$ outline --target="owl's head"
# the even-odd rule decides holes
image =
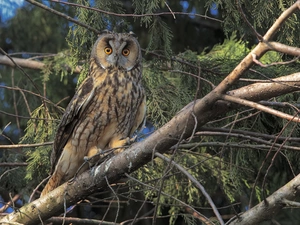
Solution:
[[[105,69],[112,67],[117,67],[128,71],[138,65],[141,61],[141,51],[140,46],[138,42],[133,33],[115,33],[107,31],[103,31],[94,45],[91,55],[92,58],[95,58],[96,62],[101,65],[102,68]]]

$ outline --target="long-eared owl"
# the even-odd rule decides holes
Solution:
[[[132,33],[115,33],[107,31],[103,31],[94,45],[91,53],[89,69],[89,73],[87,77],[81,84],[67,107],[59,125],[54,142],[51,158],[51,176],[41,195],[43,196],[63,183],[74,177],[74,175],[82,172],[88,169],[88,165],[84,165],[87,156],[89,158],[106,149],[115,149],[115,154],[123,150],[124,146],[133,135],[135,131],[142,127],[145,121],[146,107],[145,95],[141,80],[142,70],[142,58],[140,46],[137,40]]]

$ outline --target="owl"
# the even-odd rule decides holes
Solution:
[[[81,84],[67,107],[59,125],[54,142],[51,158],[51,177],[40,195],[43,196],[63,183],[88,169],[90,165],[86,161],[94,156],[99,156],[104,155],[110,148],[116,154],[124,150],[124,145],[128,144],[131,139],[137,130],[142,127],[145,121],[146,107],[145,91],[142,85],[142,60],[141,49],[139,44],[133,33],[115,33],[107,31],[103,31],[94,45],[91,53],[88,76]]]

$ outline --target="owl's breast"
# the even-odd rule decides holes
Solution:
[[[94,93],[90,102],[82,116],[84,120],[77,128],[73,135],[88,137],[88,140],[84,143],[88,149],[92,145],[96,145],[102,148],[107,145],[110,140],[116,136],[120,136],[124,138],[128,137],[133,126],[137,113],[138,106],[141,104],[141,101],[144,97],[144,92],[139,79],[134,79],[128,72],[116,71],[106,71],[106,73],[94,78]]]

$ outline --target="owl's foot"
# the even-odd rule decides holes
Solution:
[[[137,136],[136,134],[134,137],[133,135],[133,137],[129,139],[129,144],[131,144],[135,142],[136,142]]]

